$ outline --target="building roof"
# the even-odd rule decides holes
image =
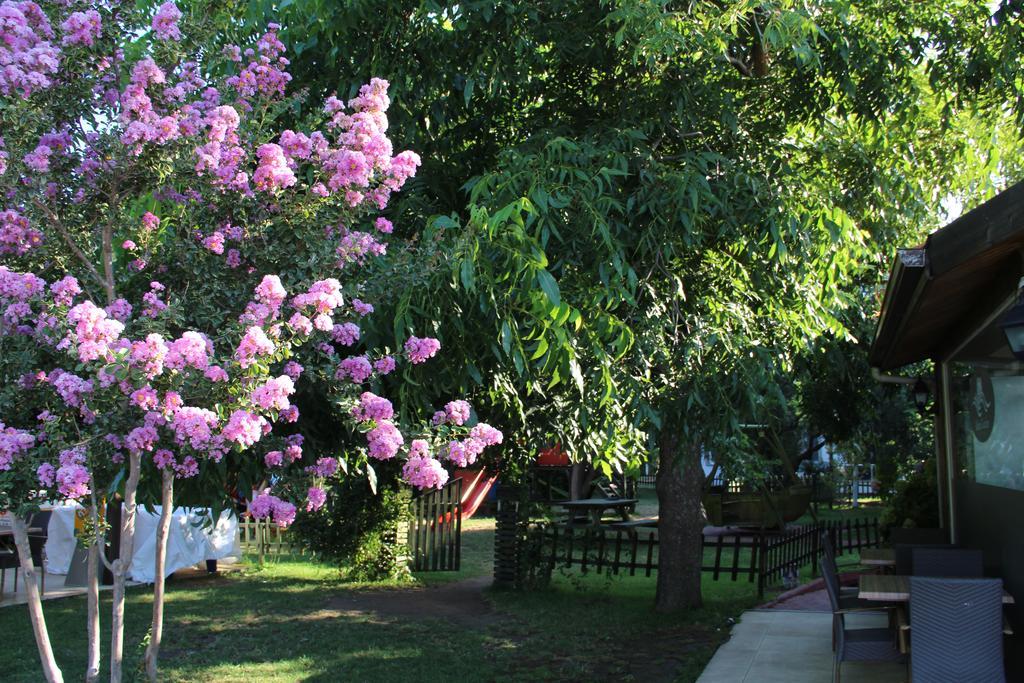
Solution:
[[[871,365],[886,371],[927,359],[941,358],[989,315],[996,306],[1014,292],[1022,271],[1022,250],[1024,246],[1024,181],[1007,189],[929,236],[922,247],[899,251],[893,265],[869,358]]]

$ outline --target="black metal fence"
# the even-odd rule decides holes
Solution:
[[[409,544],[411,569],[415,572],[432,571],[458,571],[461,559],[461,516],[462,478],[449,481],[443,488],[423,491],[415,495],[411,503],[411,517],[409,523]]]
[[[790,528],[781,533],[761,532],[754,530],[732,529],[718,531],[703,536],[702,572],[709,573],[712,580],[729,579],[734,582],[742,578],[751,583],[756,581],[759,595],[763,595],[767,587],[780,583],[787,574],[797,575],[802,567],[809,565],[816,572],[821,551],[820,533],[827,531],[838,555],[880,545],[881,536],[877,520],[857,520],[827,521]],[[650,576],[658,569],[659,534],[655,528],[612,524],[599,527],[541,523],[529,526],[526,540],[531,549],[532,561],[550,569],[576,567],[580,570]]]

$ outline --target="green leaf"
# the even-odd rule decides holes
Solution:
[[[367,463],[366,468],[367,479],[372,492],[376,495],[377,493],[377,476],[375,471],[371,465]]]
[[[510,353],[512,332],[508,320],[502,322],[501,329],[501,344],[503,349],[506,354]]]
[[[553,306],[560,307],[561,301],[559,287],[557,282],[547,269],[536,270],[536,278],[539,285],[546,296]]]

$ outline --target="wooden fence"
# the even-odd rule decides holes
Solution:
[[[443,488],[423,491],[413,496],[409,526],[409,548],[411,555],[411,568],[413,572],[432,571],[458,571],[461,560],[461,514],[462,478],[449,481]]]
[[[729,530],[703,536],[702,572],[710,573],[712,580],[730,579],[735,582],[742,578],[751,583],[756,581],[759,595],[763,595],[766,588],[779,582],[788,573],[797,574],[802,567],[810,565],[816,573],[821,550],[819,538],[822,531],[827,531],[838,555],[880,545],[878,520],[847,520],[823,522],[791,528],[782,533],[760,532],[756,530]],[[580,570],[650,576],[658,569],[658,535],[656,529],[649,527],[625,527],[613,524],[599,527],[583,527],[541,523],[529,527],[527,538],[533,549],[532,557],[551,569],[576,567]]]
[[[257,520],[245,515],[239,521],[239,536],[240,546],[244,552],[260,555],[303,554],[303,549],[300,544],[294,541],[287,529],[282,529],[275,524],[267,520]]]

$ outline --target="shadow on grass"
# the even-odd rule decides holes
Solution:
[[[168,583],[167,620],[162,661],[163,681],[269,682],[286,681],[556,681],[581,680],[694,681],[730,628],[729,619],[756,602],[756,589],[743,582],[705,582],[705,607],[669,617],[652,612],[656,578],[557,574],[544,590],[510,593],[486,589],[492,553],[493,520],[471,520],[464,535],[462,570],[454,576],[427,574],[417,577],[420,585],[341,584],[333,567],[285,557],[269,561],[264,569]],[[80,678],[85,666],[84,598],[47,602],[45,609],[57,656],[68,680]],[[26,611],[23,607],[0,609],[0,631],[6,639],[0,657],[3,681],[38,681],[40,674]],[[128,591],[126,670],[137,671],[151,611],[151,589],[142,586]],[[109,598],[104,594],[102,612],[104,632],[109,626]],[[460,613],[459,595],[466,599],[465,614]]]

